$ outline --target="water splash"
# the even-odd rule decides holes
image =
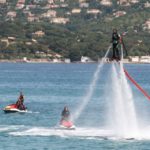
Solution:
[[[98,65],[96,70],[93,76],[93,78],[85,95],[82,99],[82,103],[81,104],[76,110],[76,112],[72,115],[72,119],[74,123],[79,117],[86,106],[91,99],[94,91],[95,89],[96,84],[99,78],[99,76],[101,69],[104,64],[104,62],[111,48],[111,44],[108,48],[108,49],[105,55],[101,61]]]
[[[88,139],[98,139],[109,140],[107,139],[114,140],[150,140],[150,136],[148,131],[150,131],[150,126],[147,127],[142,130],[140,136],[120,136],[116,136],[113,131],[108,129],[102,128],[78,128],[75,130],[59,130],[54,128],[48,127],[30,126],[26,126],[28,127],[20,127],[18,132],[18,129],[5,130],[8,135],[17,136],[49,136],[58,136],[63,138],[68,137],[66,138],[74,137]]]
[[[127,81],[127,79],[124,72],[123,65],[122,61],[121,61],[119,65],[115,62],[112,63],[111,77],[111,81],[109,85],[111,89],[110,91],[109,89],[110,94],[109,109],[109,124],[110,124],[112,129],[113,129],[116,136],[124,138],[135,138],[139,136],[139,132],[137,118],[136,113],[133,96],[131,89]],[[122,60],[123,58],[123,50],[122,52],[121,59]]]
[[[81,137],[86,138],[86,139],[90,137],[93,138],[101,138],[103,139],[109,137],[109,138],[113,136],[112,135],[111,131],[106,130],[102,129],[90,128],[79,128],[76,130],[60,130],[52,128],[40,127],[29,127],[31,128],[21,131],[14,131],[9,132],[10,135],[17,136],[52,136],[69,137],[79,137],[77,138]]]
[[[111,119],[111,124],[115,134],[120,137],[126,138],[133,137],[137,137],[139,132],[138,131],[138,127],[137,123],[136,114],[132,92],[126,78],[122,67],[121,66],[123,65],[120,65],[120,68],[113,63],[112,65],[111,80],[112,80],[111,83],[112,90],[110,90],[111,100],[111,102],[108,102],[112,105],[109,107],[111,110],[109,114]]]

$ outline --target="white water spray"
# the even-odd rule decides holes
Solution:
[[[85,95],[82,99],[82,103],[81,104],[77,109],[77,111],[73,114],[72,119],[74,122],[77,120],[84,109],[85,107],[88,103],[92,97],[93,93],[95,89],[96,84],[98,80],[101,69],[104,64],[104,62],[111,48],[111,44],[108,48],[108,49],[105,55],[102,59],[97,68],[94,74],[92,81],[89,86],[89,87]]]
[[[111,124],[114,131],[114,134],[119,137],[126,138],[135,138],[139,137],[139,132],[136,114],[133,97],[131,89],[127,81],[123,68],[123,64],[121,61],[119,66],[117,63],[113,63],[112,65],[111,78],[112,81],[111,82],[112,84],[110,85],[112,89],[110,92],[111,98],[109,103],[111,104],[110,107],[110,112],[109,116],[111,116],[111,118],[109,122]],[[122,58],[120,59],[123,59],[123,51],[122,54]]]
[[[109,97],[109,103],[110,107],[109,116],[109,125],[111,125],[111,129],[113,130],[114,134],[116,137],[125,138],[138,138],[139,136],[139,132],[136,114],[133,97],[131,89],[127,81],[127,79],[124,72],[123,65],[122,61],[121,61],[119,65],[115,62],[112,63],[111,77],[111,81],[109,84],[110,90],[106,89],[107,91],[107,97]],[[104,58],[102,60],[98,66],[94,74],[91,84],[90,84],[85,96],[83,97],[81,105],[79,107],[76,112],[73,116],[73,121],[77,120],[88,103],[91,99],[93,95],[95,88],[97,82],[100,75],[99,76],[102,66],[103,68],[104,61],[110,50],[111,46],[110,46],[107,51]],[[123,59],[123,49],[121,45],[121,60],[124,60]],[[109,95],[108,93],[109,90]]]

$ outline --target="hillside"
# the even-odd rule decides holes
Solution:
[[[0,0],[0,59],[10,59],[27,57],[28,58],[47,58],[51,59],[56,58],[69,58],[73,61],[80,60],[81,56],[88,56],[95,60],[103,56],[109,45],[110,45],[112,30],[114,28],[118,29],[118,33],[127,32],[126,36],[124,37],[124,41],[128,50],[129,55],[150,55],[150,45],[149,41],[150,37],[150,3],[146,0],[120,0],[116,1],[104,0],[12,0]]]

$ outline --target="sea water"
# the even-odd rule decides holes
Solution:
[[[106,97],[106,90],[109,85],[108,78],[111,78],[110,70],[113,64],[104,64],[100,77],[97,81],[96,87],[90,100],[83,111],[81,115],[75,123],[76,127],[76,131],[62,131],[53,129],[59,121],[61,112],[64,106],[68,106],[71,112],[75,112],[81,102],[81,98],[85,95],[97,66],[97,64],[29,64],[1,63],[0,66],[1,71],[0,74],[0,103],[1,109],[7,105],[15,102],[21,90],[24,94],[25,98],[25,103],[28,108],[28,113],[22,114],[14,113],[16,114],[4,114],[2,110],[0,112],[0,149],[5,150],[12,149],[21,150],[19,149],[28,150],[71,150],[69,149],[82,150],[84,149],[89,150],[93,149],[96,150],[113,149],[134,150],[149,149],[150,145],[150,138],[149,134],[150,130],[150,103],[129,81],[129,84],[132,90],[134,103],[136,111],[136,118],[139,123],[138,127],[141,137],[129,140],[122,138],[118,138],[113,134],[111,130],[106,129],[108,114],[108,110]],[[140,85],[150,93],[150,83],[149,85],[150,77],[150,65],[142,64],[130,64],[124,66],[128,71]],[[110,92],[108,89],[108,96]]]

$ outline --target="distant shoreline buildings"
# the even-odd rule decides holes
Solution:
[[[66,64],[73,63],[84,63],[82,64],[91,63],[97,63],[101,61],[102,59],[102,58],[97,61],[92,60],[91,58],[86,56],[82,56],[80,61],[78,61],[70,62],[72,61],[68,58],[63,58],[59,57],[51,59],[47,58],[32,58],[28,59],[27,57],[23,57],[22,59],[14,59],[10,60],[4,59],[0,59],[0,63],[3,62],[21,63],[68,63]],[[123,63],[140,64],[150,64],[150,56],[129,56],[128,58],[124,58],[123,61]],[[107,63],[111,63],[110,59],[109,58],[105,58],[104,62]]]

